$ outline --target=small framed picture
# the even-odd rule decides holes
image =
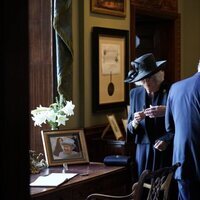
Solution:
[[[122,119],[122,121],[125,132],[127,132],[127,127],[128,119]]]
[[[107,115],[108,120],[111,127],[117,140],[123,139],[123,135],[121,131],[114,115],[115,114],[110,114],[112,115]]]
[[[88,153],[85,139],[83,130],[82,129],[79,129],[75,130],[65,130],[47,131],[43,131],[41,132],[44,150],[46,162],[47,162],[48,166],[63,165],[64,163],[71,164],[88,163],[89,161]]]
[[[130,109],[130,105],[127,105],[127,115],[129,113]]]
[[[91,2],[91,12],[95,13],[111,15],[121,17],[126,17],[126,0],[90,0]]]

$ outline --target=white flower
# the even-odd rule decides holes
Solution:
[[[57,118],[58,126],[62,125],[60,124],[65,125],[65,122],[70,119],[65,116],[67,115],[58,115]]]
[[[74,110],[75,105],[72,104],[72,101],[67,101],[67,102],[66,106],[61,109],[64,113],[68,116],[74,115],[73,108]]]
[[[49,121],[56,122],[57,114],[54,110],[51,110],[45,113],[42,113],[46,115],[46,120]]]
[[[40,106],[35,109],[31,111],[33,122],[34,120],[34,126],[40,126],[40,128],[42,124],[46,124],[47,123],[52,127],[58,127],[61,125],[65,125],[67,120],[69,120],[68,116],[70,116],[74,115],[74,111],[75,105],[71,103],[73,102],[71,101],[67,101],[62,97],[64,96],[60,96],[60,99],[56,98],[56,103],[51,104],[49,107],[44,107],[40,105]]]

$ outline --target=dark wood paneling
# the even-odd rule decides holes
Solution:
[[[130,34],[131,48],[131,60],[133,60],[137,57],[145,53],[152,52],[155,56],[157,60],[166,59],[167,61],[165,72],[165,78],[167,82],[172,83],[180,79],[180,16],[175,9],[170,10],[170,9],[165,10],[159,9],[155,9],[155,5],[150,3],[150,1],[135,1],[131,1],[130,12],[130,30],[131,36]],[[135,45],[135,35],[138,35],[141,39],[141,44],[136,50]],[[165,5],[167,5],[166,2],[165,0]]]
[[[88,152],[90,161],[101,162],[103,162],[104,157],[108,155],[128,155],[133,156],[135,152],[135,146],[133,142],[133,138],[129,136],[129,138],[128,139],[120,140],[116,140],[114,134],[110,129],[102,139],[101,136],[103,132],[106,127],[106,125],[98,125],[100,126],[89,127],[84,129],[85,136],[87,144]],[[120,129],[123,130],[123,126],[119,122]],[[122,132],[124,136],[124,138],[126,137],[124,132]]]
[[[29,93],[30,101],[30,111],[40,105],[47,106],[53,102],[53,90],[54,92],[53,83],[53,74],[52,41],[52,31],[51,8],[51,0],[33,0],[35,1],[30,0],[29,3],[29,44],[30,52],[29,56],[30,58],[29,62],[30,70],[30,77],[29,81],[30,87],[30,95]],[[39,152],[43,152],[43,147],[41,138],[40,134],[41,128],[35,127],[33,122],[30,118],[30,124],[31,146],[30,148],[35,150]],[[42,128],[48,128],[43,126]]]
[[[131,0],[131,4],[139,7],[151,10],[153,12],[157,10],[160,10],[160,12],[166,11],[171,12],[177,12],[178,10],[178,1],[176,0]]]

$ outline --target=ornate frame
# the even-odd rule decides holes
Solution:
[[[50,166],[63,165],[64,163],[71,164],[88,163],[89,161],[88,153],[85,139],[83,130],[81,129],[77,129],[75,130],[71,130],[41,131],[42,140],[45,154],[45,158],[48,166]],[[66,156],[62,156],[67,154],[62,153],[64,152],[63,148],[64,142],[71,142],[71,146],[73,147],[72,152]]]
[[[91,12],[96,13],[111,15],[121,17],[126,17],[126,0],[109,0],[91,0]]]

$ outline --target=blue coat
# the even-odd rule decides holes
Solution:
[[[145,89],[142,87],[136,87],[138,88],[133,88],[130,92],[130,111],[128,117],[128,126],[127,126],[129,133],[133,134],[135,137],[135,143],[138,144],[144,144],[151,143],[151,136],[149,132],[152,130],[148,130],[147,124],[146,122],[146,118],[140,122],[140,123],[137,129],[134,129],[131,123],[133,121],[135,112],[141,111],[145,108],[149,108],[149,105],[147,105],[146,98],[147,94]],[[157,97],[154,102],[154,105],[166,105],[169,90],[170,86],[168,84],[164,83],[161,86],[159,91]],[[154,132],[154,138],[153,142],[160,137],[164,135],[165,135],[165,121],[164,117],[154,118],[155,127],[154,125],[154,130],[156,133]]]
[[[187,179],[196,180],[200,181],[200,73],[196,73],[191,77],[173,84],[170,90],[169,94],[169,98],[167,104],[166,116],[165,120],[168,136],[165,141],[169,141],[173,139],[174,143],[173,158],[173,163],[179,162],[183,165],[176,170],[175,177],[177,179]]]
[[[150,104],[154,106],[157,105],[166,105],[169,90],[170,86],[164,83],[162,83],[158,92],[155,93],[154,97],[153,102],[149,102],[148,95],[144,87],[140,87],[134,88],[130,91],[130,108],[128,118],[128,126],[127,124],[128,134],[134,135],[134,140],[136,145],[136,149],[135,160],[137,168],[137,172],[138,178],[141,174],[144,169],[154,170],[162,167],[171,165],[172,161],[171,159],[172,153],[171,148],[164,152],[160,152],[154,148],[155,139],[156,140],[162,136],[166,135],[165,128],[165,117],[151,118],[147,117],[141,121],[136,129],[133,128],[132,123],[134,116],[135,112],[141,111],[145,108],[149,108]]]

